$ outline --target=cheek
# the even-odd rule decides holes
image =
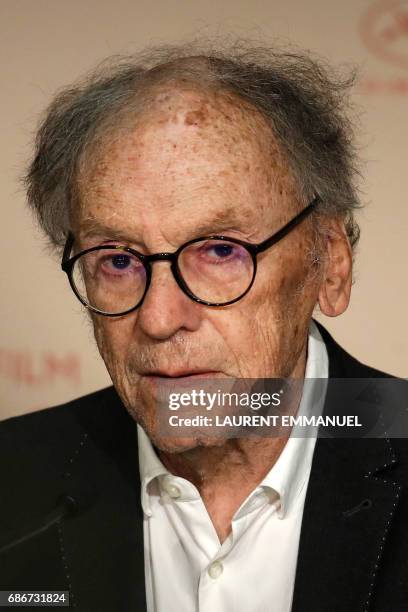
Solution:
[[[292,341],[296,344],[296,338],[301,330],[306,326],[316,303],[319,283],[315,273],[311,268],[305,254],[306,245],[302,244],[298,248],[283,256],[278,253],[272,263],[264,261],[259,267],[255,284],[243,303],[241,312],[236,323],[235,334],[240,328],[242,341],[253,345],[260,337],[272,352],[279,351],[279,347]]]
[[[257,279],[259,286],[264,288],[263,293],[266,297],[264,301],[281,309],[289,309],[293,311],[293,307],[310,307],[310,302],[316,299],[316,293],[319,279],[311,260],[312,246],[306,237],[302,236],[285,246],[279,247],[271,255],[270,261],[265,260],[259,265]]]
[[[115,373],[123,369],[126,361],[133,332],[134,321],[132,316],[128,315],[122,319],[118,318],[99,317],[94,315],[93,319],[94,333],[98,348],[101,355],[112,378]]]

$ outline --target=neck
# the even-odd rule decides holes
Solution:
[[[284,437],[269,438],[265,437],[250,437],[224,440],[220,446],[199,446],[181,453],[170,453],[162,451],[158,451],[161,460],[165,466],[172,474],[185,478],[194,484],[198,489],[221,542],[225,540],[231,530],[231,522],[233,516],[242,503],[268,473],[278,459],[289,437],[289,434]],[[306,346],[292,373],[292,378],[304,378],[306,359]]]

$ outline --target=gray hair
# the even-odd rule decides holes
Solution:
[[[132,109],[143,108],[143,102],[155,86],[173,79],[187,79],[201,88],[212,88],[232,93],[249,103],[266,118],[288,161],[297,185],[299,197],[306,202],[317,193],[321,200],[318,211],[321,215],[343,218],[351,247],[356,245],[360,231],[354,219],[354,210],[360,207],[357,186],[358,168],[348,94],[354,79],[354,74],[343,77],[335,74],[334,69],[307,52],[252,45],[241,41],[227,47],[205,47],[196,43],[155,47],[131,56],[110,58],[84,79],[59,93],[48,108],[37,133],[34,155],[24,179],[30,207],[34,210],[41,226],[55,247],[62,247],[70,228],[69,211],[78,196],[78,175],[84,153],[96,145],[103,126],[111,126]]]

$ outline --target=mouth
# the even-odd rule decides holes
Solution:
[[[151,379],[182,379],[205,378],[218,378],[224,376],[221,372],[217,371],[209,370],[176,370],[172,371],[164,370],[157,370],[150,372],[146,373],[144,376]]]

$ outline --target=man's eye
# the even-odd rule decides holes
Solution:
[[[234,248],[233,245],[227,244],[218,244],[213,246],[208,250],[213,251],[213,252],[216,256],[222,258],[230,256],[233,252]]]
[[[241,260],[245,261],[248,257],[247,251],[239,245],[231,243],[221,242],[215,243],[207,242],[199,251],[202,257],[202,260],[212,264],[219,263],[234,263]]]
[[[143,271],[143,264],[135,257],[130,254],[121,252],[116,252],[118,253],[103,254],[100,258],[97,265],[98,271],[106,275],[112,275],[121,276],[137,273]]]
[[[123,254],[119,254],[111,257],[111,263],[113,267],[119,270],[125,269],[130,265],[131,261],[131,260],[130,256]]]

